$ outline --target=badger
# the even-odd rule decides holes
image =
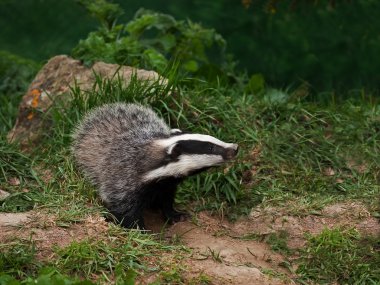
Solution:
[[[173,206],[177,186],[185,177],[198,173],[211,167],[219,165],[235,157],[238,151],[238,144],[226,143],[214,137],[203,134],[190,134],[177,129],[170,129],[166,123],[151,109],[138,104],[112,103],[94,109],[84,116],[83,120],[78,124],[73,134],[72,151],[77,165],[88,179],[97,187],[102,202],[119,224],[127,228],[137,227],[145,230],[143,215],[144,208],[159,208],[168,222],[173,223],[184,220],[187,214],[176,211]]]

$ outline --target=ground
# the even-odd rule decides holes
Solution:
[[[379,228],[380,204],[380,165],[379,161],[380,109],[377,102],[368,94],[363,94],[360,100],[313,102],[306,85],[289,91],[263,87],[252,92],[246,78],[241,77],[243,84],[224,84],[216,82],[185,81],[170,92],[159,81],[149,86],[133,78],[127,87],[121,80],[98,80],[91,90],[72,89],[68,98],[71,104],[69,109],[64,98],[57,99],[44,116],[49,127],[41,129],[41,140],[22,149],[6,140],[6,135],[13,126],[18,111],[16,98],[12,104],[0,104],[0,110],[10,118],[5,126],[0,124],[0,223],[0,285],[5,271],[18,285],[28,279],[34,285],[40,277],[51,281],[54,277],[70,280],[84,279],[103,284],[151,284],[380,284],[380,232]],[[192,218],[184,222],[163,227],[164,223],[155,213],[147,213],[146,223],[151,231],[145,233],[135,230],[128,231],[105,220],[107,213],[100,200],[95,187],[81,174],[70,151],[73,129],[89,110],[110,102],[141,102],[150,106],[173,128],[180,128],[190,132],[210,134],[224,141],[238,143],[240,148],[238,157],[231,163],[186,179],[179,187],[176,197],[176,207],[191,213]],[[40,109],[33,110],[32,114],[40,114]]]
[[[207,276],[208,284],[294,284],[296,264],[291,261],[297,259],[297,250],[285,256],[268,243],[267,237],[271,234],[287,233],[287,246],[291,249],[301,249],[305,243],[305,233],[318,234],[325,228],[341,227],[353,227],[363,234],[376,236],[380,234],[380,222],[372,216],[364,204],[357,202],[345,202],[327,206],[317,214],[301,216],[288,215],[285,208],[269,208],[257,207],[252,210],[250,215],[232,223],[206,212],[200,212],[191,219],[163,228],[164,225],[155,213],[146,213],[147,227],[151,229],[147,235],[160,234],[169,242],[174,240],[178,243],[192,249],[181,253],[177,252],[167,252],[148,261],[158,264],[164,260],[168,263],[181,261],[181,267],[185,268],[182,277],[185,283],[199,276]],[[106,222],[104,218],[97,214],[89,216],[82,222],[63,227],[58,225],[54,216],[43,211],[34,210],[29,212],[19,213],[0,213],[0,243],[6,243],[16,238],[27,239],[31,238],[35,242],[37,250],[37,259],[42,260],[54,259],[55,253],[53,249],[55,246],[64,247],[75,241],[94,239],[95,240],[103,239],[111,225]],[[139,284],[149,284],[157,278],[158,272],[141,274],[137,279]],[[182,255],[179,259],[178,254]]]

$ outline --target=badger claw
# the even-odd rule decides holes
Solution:
[[[187,213],[181,212],[173,210],[169,213],[166,213],[164,214],[166,219],[167,219],[170,224],[174,224],[178,222],[182,222],[188,219],[191,216]]]

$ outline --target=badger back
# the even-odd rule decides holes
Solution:
[[[96,184],[101,184],[101,182],[106,180],[106,176],[111,174],[116,175],[122,171],[124,176],[134,176],[141,172],[141,161],[148,156],[146,147],[151,146],[151,142],[160,139],[168,138],[170,135],[170,130],[163,120],[156,115],[151,109],[135,104],[116,103],[104,105],[89,112],[77,127],[73,135],[73,142],[72,149],[76,162],[88,178]],[[140,167],[136,166],[140,163]]]

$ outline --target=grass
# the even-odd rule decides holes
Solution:
[[[272,233],[268,235],[266,242],[270,245],[272,250],[275,251],[279,252],[285,255],[289,255],[291,252],[291,251],[287,245],[288,237],[288,233],[285,231],[280,231],[277,233]]]
[[[269,90],[256,94],[250,94],[244,86],[202,82],[194,79],[178,83],[173,75],[168,75],[172,79],[167,87],[158,81],[150,84],[140,82],[134,77],[128,86],[124,86],[118,77],[114,81],[97,78],[93,91],[85,92],[74,86],[69,98],[71,106],[67,107],[67,97],[58,99],[46,115],[52,122],[52,129],[47,131],[43,141],[28,154],[22,153],[17,146],[8,144],[4,134],[13,126],[10,122],[1,130],[0,143],[0,188],[11,193],[10,197],[0,203],[0,211],[14,212],[34,209],[43,210],[53,216],[58,226],[65,227],[82,222],[90,215],[97,213],[107,214],[93,188],[77,170],[69,151],[72,130],[81,117],[92,108],[106,103],[119,101],[138,102],[152,106],[172,127],[194,132],[207,133],[226,141],[239,143],[241,151],[236,161],[223,168],[219,168],[188,179],[181,185],[176,200],[180,207],[195,212],[206,209],[232,220],[250,212],[255,205],[272,206],[283,206],[290,214],[303,215],[317,212],[328,204],[349,199],[363,201],[374,214],[379,213],[379,143],[380,126],[378,106],[365,101],[348,101],[326,105],[310,102],[298,96],[299,92],[292,93],[279,90]],[[0,278],[0,284],[12,284],[4,279],[34,278],[65,280],[66,284],[76,284],[78,277],[101,282],[123,284],[121,280],[133,281],[136,277],[134,273],[154,272],[166,266],[165,274],[160,274],[155,284],[184,283],[182,267],[174,264],[151,266],[146,261],[168,250],[181,250],[165,241],[132,231],[128,232],[119,231],[118,227],[113,227],[102,239],[87,239],[71,243],[68,247],[56,248],[51,264],[42,263],[34,268],[24,268],[20,265],[11,265]],[[302,255],[298,272],[301,281],[310,280],[317,282],[360,282],[356,280],[376,280],[374,264],[378,264],[378,244],[351,231],[337,230],[309,238],[309,243]],[[285,232],[264,237],[265,241],[275,250],[286,255],[292,254],[286,246],[287,236]],[[13,101],[6,105],[0,105],[0,110],[13,120],[17,104]],[[25,249],[19,258],[29,264],[33,264],[33,256],[27,256]],[[204,284],[209,283],[208,276],[199,276],[192,281]],[[55,272],[39,273],[37,269],[52,266]],[[13,252],[10,248],[2,258],[13,258]],[[20,185],[10,185],[10,178],[18,178]],[[355,258],[349,262],[348,252],[355,252]],[[220,260],[219,253],[210,252],[214,259]],[[330,265],[337,269],[332,276]]]
[[[0,284],[19,284],[17,280],[23,280],[21,284],[46,284],[42,282],[56,282],[62,280],[76,284],[77,280],[90,280],[107,284],[134,284],[138,272],[146,272],[155,273],[164,280],[168,280],[182,274],[182,268],[174,269],[164,262],[152,264],[151,266],[149,260],[166,252],[175,251],[179,254],[185,249],[181,246],[169,245],[153,235],[148,235],[136,230],[126,231],[116,225],[111,225],[100,235],[71,242],[68,246],[63,247],[55,246],[53,255],[48,258],[42,259],[36,257],[36,247],[33,239],[7,243],[0,246]],[[161,270],[168,267],[172,268],[166,272]],[[89,281],[82,284],[94,284]]]
[[[221,263],[223,262],[223,259],[221,255],[220,254],[220,250],[219,252],[214,250],[209,247],[208,248],[209,252],[212,259],[213,260],[216,262]]]
[[[22,281],[18,280],[10,275],[0,275],[0,285],[36,285],[34,284],[43,285],[54,284],[77,285],[93,285],[96,284],[88,280],[80,280],[71,278],[57,273],[53,270],[46,273],[42,273],[36,278],[32,278],[30,277]]]
[[[37,180],[36,175],[33,169],[34,160],[26,154],[22,153],[15,145],[8,143],[4,137],[3,138],[0,133],[0,188],[6,185],[6,189],[11,195],[5,200],[0,201],[0,211],[9,212],[26,211],[32,209],[38,199],[38,195],[36,195]]]
[[[0,50],[0,135],[6,132],[12,127],[18,111],[18,104],[23,94],[39,68],[39,64],[2,50]]]
[[[70,159],[69,148],[71,131],[80,118],[90,109],[103,104],[117,101],[138,102],[150,105],[168,121],[172,127],[178,127],[193,132],[207,133],[227,141],[239,142],[241,148],[241,152],[236,163],[228,165],[226,169],[203,174],[187,180],[181,187],[177,201],[182,204],[188,204],[190,200],[202,201],[195,208],[221,211],[231,218],[248,213],[253,206],[260,203],[283,204],[289,201],[297,201],[301,208],[307,212],[320,209],[327,203],[348,198],[364,200],[374,205],[374,199],[379,193],[379,163],[377,158],[379,154],[378,109],[366,102],[345,102],[340,106],[322,106],[302,100],[294,95],[277,90],[258,95],[241,93],[239,86],[230,87],[195,81],[184,84],[175,92],[170,93],[171,85],[165,86],[158,81],[150,85],[139,82],[136,78],[132,79],[131,84],[125,87],[118,78],[114,81],[97,79],[93,92],[84,92],[75,86],[72,91],[71,108],[67,108],[66,103],[57,103],[46,116],[53,117],[53,135],[49,134],[44,143],[42,159],[48,165],[67,164],[60,170],[60,175],[71,175],[76,190],[78,185],[74,181],[80,180]],[[82,180],[80,188],[87,189],[87,185]]]
[[[108,229],[107,234],[97,238],[85,239],[79,242],[75,241],[66,247],[57,247],[55,250],[56,258],[53,264],[57,271],[73,276],[100,281],[107,283],[113,282],[117,284],[133,284],[139,272],[156,273],[158,285],[160,279],[165,285],[167,280],[181,280],[182,273],[184,269],[177,264],[181,258],[181,252],[187,252],[181,245],[171,245],[159,239],[159,237],[154,235],[148,235],[137,230],[126,231],[119,227],[111,225]],[[171,263],[163,262],[151,264],[149,261],[152,259],[175,250],[178,255]]]
[[[57,248],[55,251],[58,256],[55,266],[61,271],[72,275],[72,274],[89,278],[92,276],[104,276],[106,279],[118,272],[128,272],[128,270],[138,270],[144,267],[138,260],[151,253],[148,248],[153,248],[153,245],[158,245],[158,243],[154,242],[145,236],[135,237],[132,231],[126,238],[118,238],[115,242],[99,240],[92,240],[88,239],[78,242],[74,241],[68,246],[64,248]],[[111,280],[104,280],[109,282]]]
[[[309,210],[321,208],[325,201],[353,198],[363,199],[370,203],[379,193],[379,163],[377,159],[379,152],[377,126],[377,109],[363,102],[356,103],[346,102],[341,106],[321,106],[284,94],[285,102],[270,101],[265,93],[261,96],[249,95],[238,95],[236,90],[217,90],[209,88],[205,99],[201,100],[203,90],[193,90],[186,94],[187,101],[198,105],[186,108],[182,113],[186,120],[178,125],[188,125],[196,131],[207,132],[226,140],[239,142],[242,150],[238,163],[232,166],[226,174],[207,173],[196,177],[184,184],[188,190],[190,183],[192,191],[184,190],[181,196],[207,199],[205,207],[213,205],[210,197],[219,202],[224,201],[230,202],[232,213],[241,211],[245,205],[248,210],[254,205],[262,202],[279,205],[296,200],[303,204],[302,208]],[[195,111],[202,110],[202,114]]]
[[[36,272],[38,268],[38,264],[35,259],[35,254],[36,252],[34,243],[31,241],[24,241],[20,240],[0,245],[0,273],[10,274],[14,275],[18,277],[25,277]]]
[[[316,281],[322,284],[330,284],[336,282],[339,284],[380,284],[380,269],[378,265],[380,264],[380,239],[363,237],[354,229],[344,229],[336,228],[334,229],[326,229],[317,236],[309,236],[308,243],[302,253],[299,266],[296,272],[305,280],[309,280]]]
[[[22,184],[27,179],[34,179],[32,168],[33,161],[28,155],[21,153],[17,146],[8,143],[4,137],[0,137],[0,153],[2,154],[0,158],[0,183],[8,182],[12,178],[17,178]]]

